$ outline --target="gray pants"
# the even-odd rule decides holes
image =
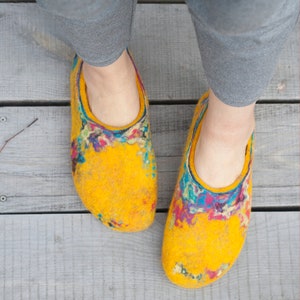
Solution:
[[[276,66],[277,59],[287,38],[295,26],[299,15],[299,0],[186,0],[196,31],[203,65],[209,85],[219,99],[225,103],[234,106],[245,106],[254,102],[260,97],[270,81]],[[89,64],[97,66],[104,66],[113,63],[121,54],[128,45],[130,40],[132,22],[136,4],[136,0],[38,0],[39,5],[55,16],[56,22],[59,22],[62,33],[66,40],[71,44],[78,55]]]

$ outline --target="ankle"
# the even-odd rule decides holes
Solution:
[[[115,62],[110,65],[101,67],[93,66],[85,62],[83,64],[83,73],[87,87],[87,90],[91,93],[96,94],[101,97],[109,96],[120,93],[124,88],[129,85],[131,86],[135,84],[135,80],[136,74],[134,67],[128,54],[125,49],[122,54]]]
[[[236,144],[246,144],[248,140],[254,129],[255,125],[254,111],[255,103],[245,107],[233,107],[226,104],[216,97],[212,90],[210,90],[208,108],[204,118],[202,127],[201,131],[201,135],[205,135],[205,139],[218,141],[226,146],[226,145],[230,146]]]
[[[231,148],[238,147],[241,145],[246,145],[254,129],[255,125],[255,120],[249,120],[243,124],[234,124],[229,121],[225,124],[216,121],[212,127],[210,122],[205,122],[206,120],[204,118],[201,130],[201,134],[199,138],[214,144],[219,147],[226,148]]]
[[[127,51],[124,51],[120,58],[117,61],[110,65],[105,67],[95,67],[83,62],[83,75],[85,80],[87,96],[89,105],[92,112],[100,121],[108,125],[119,127],[129,125],[137,116],[140,109],[139,95],[136,83],[136,71]]]
[[[253,131],[255,126],[254,111],[254,104],[247,107],[238,108],[229,106],[223,103],[213,95],[209,100],[208,107],[203,120],[200,135],[196,145],[194,160],[196,171],[199,177],[206,183],[212,187],[218,188],[228,186],[236,180],[242,171],[245,159],[245,152],[246,146]]]

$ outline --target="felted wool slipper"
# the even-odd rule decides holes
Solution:
[[[71,92],[71,112],[72,118],[71,145],[72,172],[74,184],[78,194],[86,208],[105,225],[117,231],[131,232],[144,230],[151,225],[154,219],[157,197],[157,174],[155,157],[152,145],[149,121],[149,103],[140,77],[136,69],[136,80],[140,102],[140,110],[135,120],[126,126],[120,127],[109,126],[103,123],[94,116],[89,107],[86,91],[86,86],[82,71],[82,61],[79,57],[75,56],[70,78]]]
[[[229,186],[224,188],[213,188],[204,183],[198,176],[195,169],[194,159],[196,144],[200,135],[203,118],[208,105],[208,92],[199,101],[196,107],[185,149],[178,179],[166,222],[162,251],[162,262],[166,275],[173,283],[186,288],[198,288],[210,284],[224,275],[232,266],[239,255],[244,243],[249,222],[251,209],[253,146],[254,134],[250,137],[246,149],[244,166],[239,178]]]

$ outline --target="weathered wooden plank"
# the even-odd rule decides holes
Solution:
[[[158,214],[152,227],[145,232],[130,234],[116,233],[106,228],[89,214],[17,215],[0,216],[0,225],[4,230],[0,230],[0,298],[5,300],[28,299],[101,299],[107,300],[158,299],[170,300],[195,299],[253,299],[299,300],[299,214],[294,212],[253,213],[246,244],[238,260],[229,273],[212,285],[198,290],[181,289],[168,281],[163,272],[160,261],[161,245],[166,214]]]
[[[0,203],[0,212],[66,211],[76,211],[84,209],[74,190],[70,173],[69,150],[69,132],[70,126],[69,107],[0,107],[0,149],[6,140],[38,118],[37,122],[9,142],[0,154],[0,195],[7,195],[7,201]],[[254,168],[254,207],[295,205],[299,205],[299,154],[300,150],[299,139],[299,105],[291,104],[257,105],[256,115],[257,121],[256,157]],[[152,105],[151,110],[153,141],[157,156],[159,175],[159,208],[167,208],[171,199],[176,180],[183,147],[194,109],[194,105]]]
[[[68,76],[73,52],[69,46],[62,41],[55,22],[48,22],[36,4],[1,4],[0,6],[0,33],[1,37],[0,52],[1,71],[0,76],[0,101],[21,101],[30,100],[46,102],[48,101],[69,100]],[[186,6],[181,4],[168,5],[160,4],[138,4],[133,27],[133,32],[131,45],[137,64],[144,79],[150,98],[156,100],[168,100],[197,99],[207,86],[203,71],[195,34],[192,22]],[[279,60],[277,70],[271,83],[261,99],[265,100],[274,99],[300,99],[299,84],[299,25],[290,38]]]

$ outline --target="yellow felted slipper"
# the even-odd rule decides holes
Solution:
[[[189,133],[178,179],[166,222],[162,251],[162,262],[166,275],[173,283],[186,288],[198,288],[210,284],[224,275],[232,266],[239,255],[244,243],[249,222],[251,209],[253,145],[254,133],[250,138],[246,147],[245,160],[242,172],[237,180],[227,188],[213,188],[204,183],[197,175],[194,164],[195,149],[201,130],[202,120],[208,105],[208,92],[199,101],[196,108]]]
[[[89,107],[86,91],[86,87],[82,71],[82,61],[79,57],[75,56],[70,78],[71,92],[71,112],[72,116],[71,145],[72,172],[74,184],[78,194],[86,208],[105,225],[115,230],[127,232],[141,231],[150,226],[154,220],[157,197],[157,174],[155,157],[152,145],[149,121],[149,113],[148,100],[140,76],[136,70],[136,80],[140,102],[140,111],[135,120],[126,126],[122,127],[115,127],[104,124],[95,117]]]

